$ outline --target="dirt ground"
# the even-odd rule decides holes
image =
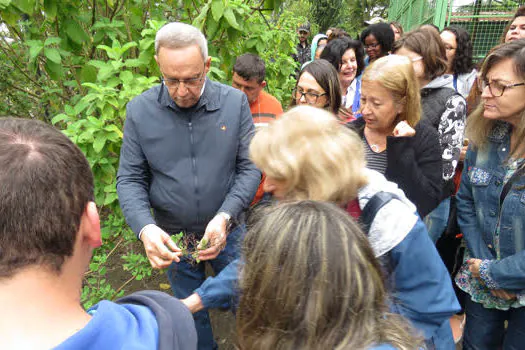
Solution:
[[[210,310],[210,315],[215,338],[220,350],[231,350],[235,349],[235,320],[233,315],[230,311]],[[166,289],[169,283],[165,273],[158,271],[153,271],[152,276],[146,278],[141,281],[134,281],[127,286],[126,291],[126,295],[136,291],[148,289],[151,290],[160,290],[171,294],[171,289]],[[118,267],[118,258],[109,262],[111,267],[108,270],[108,280],[112,282],[112,285],[117,287],[123,283],[129,278],[129,274]],[[462,346],[458,344],[455,350],[461,350]],[[211,270],[206,272],[210,274]],[[118,257],[120,255],[114,254]]]

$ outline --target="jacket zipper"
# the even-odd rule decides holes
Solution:
[[[193,175],[194,183],[194,190],[196,197],[197,211],[196,215],[197,217],[197,222],[200,222],[200,203],[198,193],[199,195],[198,186],[198,182],[196,162],[194,150],[194,142],[193,129],[191,119],[188,123],[188,126],[190,134],[190,138],[191,158]]]

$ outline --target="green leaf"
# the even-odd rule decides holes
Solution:
[[[220,18],[223,16],[225,7],[223,1],[224,0],[213,0],[211,5],[211,9],[213,18],[216,22],[219,22]]]
[[[120,79],[121,79],[123,83],[128,84],[132,82],[133,78],[133,73],[129,71],[122,71],[120,74]]]
[[[232,9],[233,8],[227,7],[224,11],[224,16],[231,27],[236,28],[234,29],[240,30],[240,28],[238,24],[234,13]]]
[[[47,46],[55,44],[60,44],[62,40],[61,38],[57,37],[49,37],[45,40],[44,45],[45,46]]]
[[[57,4],[56,0],[44,0],[44,7],[45,13],[48,18],[53,19],[56,17],[57,13]]]
[[[18,0],[12,3],[12,4],[24,13],[30,15],[30,16],[33,14],[35,6],[35,0]]]
[[[69,121],[69,116],[65,114],[61,113],[52,118],[51,123],[54,125],[58,123],[58,122],[65,121]]]
[[[104,126],[104,130],[108,131],[109,132],[113,131],[114,132],[121,138],[123,137],[123,133],[122,132],[117,126],[112,124],[113,125],[109,125],[105,127]]]
[[[79,115],[88,107],[90,103],[85,99],[81,99],[75,106],[74,109],[75,115]]]
[[[75,112],[74,108],[71,105],[67,104],[69,105],[65,105],[64,109],[65,113],[69,116],[73,116],[75,117],[78,115]]]
[[[12,0],[0,0],[0,10],[4,10],[5,9],[10,5],[11,1]]]
[[[88,65],[84,65],[84,66],[81,70],[80,74],[82,79],[82,81],[89,82],[95,82],[96,80],[97,74],[97,70],[95,67]]]
[[[81,45],[85,42],[89,40],[89,36],[88,35],[77,21],[71,19],[67,21],[66,26],[66,32],[68,37],[74,42]]]
[[[201,30],[203,29],[206,16],[207,16],[209,9],[209,3],[202,8],[202,9],[199,15],[193,20],[192,25],[196,27]]]
[[[130,48],[138,46],[139,45],[135,42],[130,42],[126,43],[121,49],[121,52],[122,54],[129,50]]]
[[[56,63],[51,60],[47,60],[45,64],[45,69],[46,71],[53,80],[59,80],[64,77],[64,73],[62,65]]]
[[[29,40],[25,43],[29,46],[29,62],[34,62],[44,47],[44,45],[42,41],[36,40]]]
[[[258,40],[257,38],[250,38],[250,39],[246,41],[245,46],[247,48],[252,48],[257,44]]]
[[[208,40],[212,40],[216,35],[217,32],[219,28],[219,22],[218,22],[212,17],[208,17],[208,19],[206,22],[206,36]]]
[[[100,60],[92,60],[88,62],[88,65],[90,65],[100,69],[104,68],[108,66],[108,63],[105,62]]]
[[[96,137],[93,143],[93,149],[94,149],[96,153],[100,153],[102,149],[103,149],[107,139],[106,138],[105,136],[100,136]]]
[[[114,202],[118,200],[118,195],[115,193],[110,193],[105,196],[104,204],[102,205],[106,206],[113,203]]]
[[[62,62],[60,54],[58,50],[54,48],[50,48],[46,47],[45,49],[44,47],[44,54],[48,59],[57,64],[61,64]]]

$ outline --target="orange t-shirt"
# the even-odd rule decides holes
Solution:
[[[254,102],[250,104],[250,110],[252,114],[253,120],[256,128],[262,127],[266,127],[270,123],[278,118],[283,112],[283,110],[280,102],[273,96],[262,90],[258,98]],[[253,205],[261,200],[264,194],[263,185],[265,178],[264,172],[255,196],[251,204]]]
[[[271,122],[279,117],[283,112],[281,104],[276,98],[264,91],[261,91],[258,98],[254,102],[250,104],[250,110],[252,114],[253,120],[256,127],[267,126]]]

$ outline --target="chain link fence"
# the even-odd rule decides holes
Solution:
[[[474,58],[478,60],[482,59],[490,49],[501,42],[509,21],[514,15],[519,6],[525,5],[525,0],[517,0],[513,1],[505,0],[391,0],[389,10],[389,20],[401,22],[405,31],[414,29],[423,24],[433,24],[442,29],[446,26],[454,25],[463,27],[470,33],[474,48]]]

